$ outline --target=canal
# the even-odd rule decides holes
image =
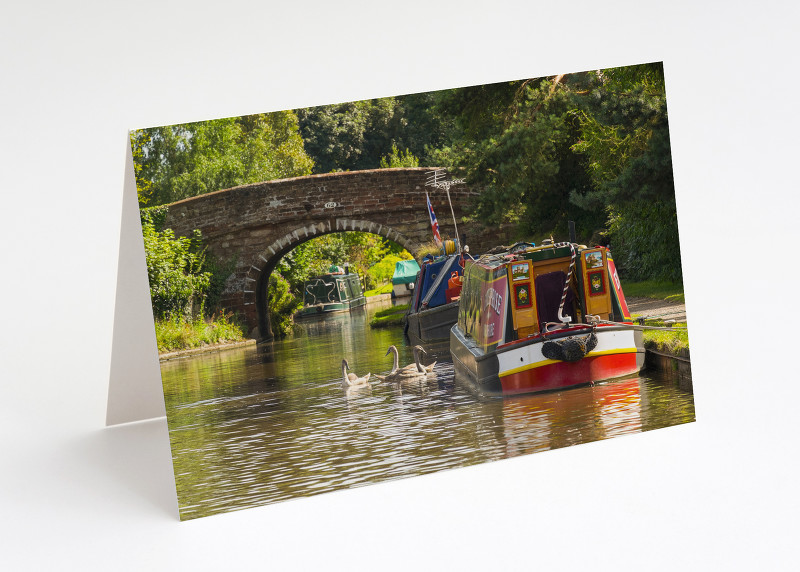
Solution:
[[[388,372],[392,358],[384,356],[389,345],[397,345],[403,366],[413,360],[399,327],[373,330],[367,324],[375,306],[319,321],[302,322],[300,331],[280,342],[166,361],[161,364],[180,513],[182,520],[258,506],[293,498],[355,487],[527,454],[695,421],[693,394],[663,373],[645,372],[640,376],[552,393],[511,397],[481,397],[453,377],[453,364],[440,358],[435,368],[436,375],[422,382],[402,383],[375,382],[367,390],[346,391],[341,384],[341,359],[346,358],[355,374]]]

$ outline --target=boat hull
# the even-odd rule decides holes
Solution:
[[[458,301],[417,312],[413,312],[406,315],[406,333],[412,345],[434,344],[448,341],[450,334],[450,330],[456,322],[458,317]]]
[[[302,319],[305,318],[313,318],[336,313],[347,312],[351,310],[366,305],[366,299],[364,296],[341,302],[334,302],[303,307],[296,315],[296,318]]]
[[[451,351],[456,372],[478,386],[483,391],[489,393],[516,394],[556,390],[625,376],[638,373],[644,365],[644,350],[641,332],[625,326],[599,326],[596,330],[598,345],[578,361],[562,361],[549,359],[542,354],[543,343],[548,340],[555,340],[572,335],[586,335],[587,329],[572,328],[564,332],[548,336],[546,340],[540,336],[534,336],[499,346],[494,350],[485,353],[470,339],[464,336],[457,325],[451,329]]]

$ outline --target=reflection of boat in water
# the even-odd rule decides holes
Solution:
[[[346,273],[338,267],[332,267],[330,273],[312,278],[304,283],[304,307],[297,313],[296,317],[301,318],[320,316],[333,313],[346,312],[365,305],[366,299],[363,294],[358,274]]]
[[[450,334],[450,348],[457,374],[464,376],[486,392],[510,394],[552,390],[624,376],[638,372],[644,366],[644,351],[641,331],[634,330],[613,260],[605,247],[590,248],[572,243],[558,243],[538,247],[527,245],[466,263],[458,320]]]
[[[506,444],[506,453],[510,457],[605,439],[641,431],[643,427],[642,413],[643,401],[640,378],[633,377],[576,389],[567,392],[530,394],[508,397],[502,400],[502,417],[495,425],[502,428],[502,435]]]
[[[457,322],[459,304],[458,299],[461,289],[461,277],[463,273],[459,255],[441,256],[429,262],[424,262],[417,277],[413,298],[405,318],[405,331],[412,345],[421,345],[445,342],[449,339],[450,328]]]

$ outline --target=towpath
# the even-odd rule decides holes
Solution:
[[[681,322],[686,321],[686,311],[684,303],[675,303],[663,300],[641,297],[630,297],[626,299],[630,313],[649,318],[668,320],[675,320]]]

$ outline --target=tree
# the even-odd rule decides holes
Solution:
[[[427,158],[427,150],[443,144],[450,125],[434,112],[433,105],[434,93],[424,93],[315,107],[296,110],[300,123],[300,128],[307,152],[315,161],[314,173],[325,173],[339,171],[374,169],[379,167],[382,159],[396,147],[424,162]]]
[[[682,278],[673,175],[663,68],[660,63],[601,70],[596,74],[597,82],[579,115],[581,124],[581,139],[572,149],[588,158],[593,187],[588,192],[571,194],[571,202],[588,208],[605,208],[609,216],[609,234],[621,272],[634,279],[664,279],[678,281]]]
[[[412,154],[407,148],[405,151],[399,151],[396,145],[393,143],[391,153],[385,157],[381,158],[380,163],[380,168],[419,167],[419,159]]]
[[[482,190],[476,205],[476,216],[491,223],[515,222],[521,237],[564,235],[567,220],[575,220],[583,240],[602,231],[611,241],[621,270],[639,278],[681,278],[663,69],[660,64],[648,64],[458,89],[440,93],[436,105],[437,112],[454,118],[450,143],[430,154],[439,165],[460,168],[470,184]],[[662,241],[648,240],[657,235]]]
[[[491,223],[516,222],[520,236],[543,237],[564,232],[567,220],[574,220],[587,237],[604,222],[604,215],[569,203],[571,192],[586,192],[592,185],[586,171],[586,161],[572,151],[571,146],[577,141],[580,125],[573,113],[571,96],[555,78],[541,78],[523,81],[465,88],[444,93],[438,107],[444,112],[449,113],[459,109],[456,123],[460,133],[451,146],[438,150],[439,163],[462,169],[469,184],[482,189],[476,205],[476,216]]]
[[[296,115],[290,111],[278,112],[139,130],[132,132],[131,139],[134,155],[140,204],[156,205],[169,203],[185,198],[243,184],[311,174],[313,163],[304,150]]]
[[[202,307],[202,300],[211,278],[211,272],[203,272],[204,252],[200,231],[195,231],[192,238],[176,237],[171,229],[161,230],[157,228],[160,213],[151,209],[142,209],[141,218],[151,299],[155,316],[160,319],[175,317],[187,317],[191,314],[193,303],[199,303]]]

